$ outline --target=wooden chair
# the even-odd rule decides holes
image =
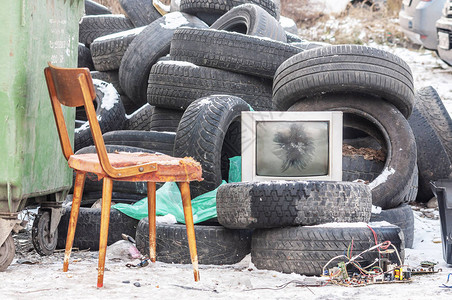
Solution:
[[[179,182],[182,198],[189,246],[195,281],[199,281],[198,261],[189,186],[189,181],[202,181],[202,172],[200,164],[191,158],[176,158],[166,155],[143,153],[107,153],[93,103],[96,96],[89,69],[84,68],[59,68],[50,64],[44,71],[62,149],[70,167],[76,171],[76,176],[73,195],[73,201],[68,229],[63,268],[63,272],[67,272],[84,185],[86,173],[95,173],[99,179],[103,178],[102,202],[97,287],[103,287],[103,281],[113,181],[147,181],[148,197],[150,259],[154,263],[156,258],[156,201],[155,197],[156,187],[156,182]],[[97,153],[91,154],[73,154],[62,110],[61,104],[71,107],[78,107],[84,105],[90,126]]]

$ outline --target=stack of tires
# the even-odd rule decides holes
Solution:
[[[92,76],[98,93],[97,106],[101,121],[106,120],[108,124],[101,125],[109,151],[155,151],[180,157],[191,156],[202,164],[204,181],[191,183],[191,196],[195,197],[218,187],[228,176],[230,158],[241,154],[240,112],[251,110],[288,110],[295,111],[338,110],[344,112],[344,143],[354,149],[362,148],[379,152],[381,157],[369,160],[368,155],[343,155],[343,182],[272,182],[267,184],[254,182],[224,184],[218,189],[217,200],[218,223],[197,225],[196,232],[200,264],[234,264],[251,251],[255,267],[305,274],[319,274],[321,268],[330,258],[341,254],[353,243],[355,253],[367,249],[378,241],[390,240],[403,256],[404,247],[413,245],[413,216],[409,203],[415,200],[427,201],[431,194],[427,181],[447,176],[450,172],[449,134],[452,123],[432,88],[421,89],[415,93],[410,69],[403,60],[385,51],[363,46],[349,45],[331,46],[303,41],[285,30],[278,21],[279,13],[278,6],[270,0],[224,1],[227,5],[209,5],[220,0],[199,1],[181,0],[180,10],[161,16],[149,0],[120,0],[121,5],[127,16],[110,15],[84,16],[80,26],[80,40],[85,59],[79,56],[79,65],[92,68]],[[175,249],[185,244],[184,226],[159,224],[157,230],[157,258],[167,262],[190,263],[187,248],[173,255]],[[142,183],[115,183],[113,191],[122,196],[132,195],[143,196],[147,191]],[[96,151],[89,147],[89,128],[86,123],[76,130],[76,147],[82,151]],[[137,226],[137,246],[146,253],[148,223],[144,218]],[[88,179],[85,190],[100,193],[102,184]],[[394,225],[380,224],[367,226],[368,221],[387,221]],[[363,257],[362,264],[371,261],[374,257]],[[435,110],[429,110],[430,102],[435,104]],[[81,132],[87,132],[88,137],[81,138]],[[371,211],[372,204],[380,209]]]
[[[179,48],[188,49],[182,39],[175,47],[173,37],[195,39],[199,34],[216,35],[227,35],[216,38],[232,41],[239,36],[245,37],[239,44],[248,44],[248,38],[262,48],[276,46],[283,56],[276,61],[280,63],[285,59],[307,47],[312,47],[314,43],[302,43],[300,39],[286,31],[278,21],[280,9],[270,0],[248,0],[228,2],[226,7],[205,3],[182,1],[180,11],[174,11],[163,16],[150,0],[121,0],[120,4],[126,15],[116,15],[109,13],[108,9],[91,1],[86,0],[86,14],[80,22],[79,47],[79,67],[89,67],[97,93],[95,105],[105,142],[114,152],[114,145],[136,147],[172,155],[175,141],[178,149],[185,147],[186,140],[176,139],[176,133],[184,113],[192,102],[202,97],[217,94],[232,95],[243,99],[240,110],[249,109],[248,103],[255,109],[271,110],[271,78],[278,64],[273,62],[271,72],[264,76],[254,76],[239,70],[240,66],[226,68],[190,63],[174,53],[170,55],[170,48],[177,52]],[[228,172],[227,157],[240,154],[240,136],[237,112],[223,126],[231,127],[225,138],[218,136],[214,142],[221,148],[225,139],[227,146],[213,154],[212,160],[217,160],[217,153],[221,153],[223,175]],[[74,147],[76,151],[94,145],[83,108],[78,108]],[[132,202],[145,195],[144,183],[115,185],[113,191],[118,201],[127,201],[127,194],[131,195]],[[100,197],[102,183],[88,179],[84,192],[87,205]],[[204,192],[215,188],[221,181],[215,173],[213,183],[207,184],[208,180],[200,186]],[[191,27],[206,31],[194,31],[191,36],[184,32]],[[190,43],[201,49],[205,48],[204,44],[194,40]],[[188,123],[179,130],[179,136],[186,134]],[[212,45],[211,49],[221,52],[227,50]],[[175,155],[193,155],[180,150]],[[298,43],[297,47],[287,44],[287,40]],[[191,108],[184,119],[194,112]],[[229,60],[238,58],[231,53]],[[237,34],[219,29],[245,33]],[[232,103],[227,110],[238,105]],[[260,60],[265,58],[258,52]],[[209,62],[216,64],[214,59]],[[212,24],[211,28],[205,23]]]
[[[270,182],[251,182],[233,183],[220,186],[217,196],[217,211],[219,223],[226,227],[236,229],[254,229],[251,247],[251,260],[257,268],[274,270],[286,273],[295,273],[307,275],[320,275],[324,266],[332,259],[343,255],[348,248],[353,244],[354,253],[357,254],[372,247],[378,241],[390,241],[404,258],[404,240],[403,233],[399,227],[386,223],[368,223],[371,216],[372,198],[371,189],[364,183],[308,181],[272,181]],[[368,265],[378,257],[377,252],[369,252],[358,261],[363,266]],[[341,261],[346,262],[347,258],[342,257],[327,267],[333,268]],[[395,262],[399,262],[394,254],[390,259]]]
[[[201,101],[212,103],[199,109],[187,109],[190,103],[199,98],[215,94],[225,94],[243,97],[262,109],[271,109],[271,80],[232,72],[228,70],[199,66],[186,62],[175,62],[168,56],[172,37],[178,27],[206,28],[223,14],[235,6],[249,2],[262,5],[240,9],[216,25],[232,31],[250,27],[250,34],[263,36],[276,35],[282,40],[280,47],[290,47],[293,54],[302,50],[286,45],[286,34],[292,42],[302,42],[299,38],[285,31],[274,17],[279,18],[279,10],[271,0],[228,1],[226,7],[201,3],[181,2],[181,12],[175,11],[162,16],[150,0],[121,0],[120,4],[126,15],[113,15],[107,8],[89,0],[85,0],[86,14],[80,22],[78,67],[90,68],[98,97],[94,102],[108,152],[121,151],[151,151],[173,155],[173,148],[192,147],[204,158],[204,184],[192,188],[192,197],[217,187],[228,170],[227,158],[240,154],[240,125],[238,121],[241,110],[250,110],[250,105],[240,98],[232,96],[220,96]],[[82,229],[77,229],[74,247],[96,249],[97,233],[96,228],[100,220],[97,209],[87,207],[82,209],[79,222]],[[146,196],[145,183],[116,182],[113,188],[113,201],[132,203]],[[75,149],[80,153],[94,152],[90,130],[83,110],[77,110],[75,138]],[[101,197],[102,181],[89,177],[85,184],[82,206],[89,206]],[[119,227],[109,240],[109,244],[120,238],[121,224],[125,224],[122,232],[130,233],[129,226],[138,226],[126,216],[119,217],[113,208],[112,215]],[[203,141],[190,130],[190,117],[198,116],[195,123],[202,133],[209,132],[207,140]],[[63,247],[67,228],[68,209],[60,225],[59,247]],[[246,230],[239,238],[247,245],[244,255],[249,252],[250,236]],[[226,240],[223,231],[228,229],[221,227],[213,231],[220,241]],[[188,146],[191,139],[197,140],[207,153],[203,153],[196,147]],[[185,111],[184,125],[178,132],[177,129]],[[233,255],[233,263],[244,256]],[[211,177],[207,176],[209,165],[211,166]],[[210,240],[214,236],[209,229]],[[223,118],[218,118],[215,113],[221,114]],[[178,151],[178,156],[186,155]],[[257,16],[260,21],[254,24]],[[275,33],[270,32],[275,26]],[[203,115],[208,111],[211,115]]]

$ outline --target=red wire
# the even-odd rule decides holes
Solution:
[[[385,243],[384,241],[380,247],[378,247],[378,251],[380,252],[380,249],[385,250],[391,245],[391,242],[389,241],[385,241]],[[378,245],[378,241],[376,232],[368,225],[367,226],[372,232],[374,236],[375,244],[376,245]]]
[[[378,245],[378,242],[376,233],[368,224],[367,226],[372,232],[374,236],[375,244],[376,245]]]

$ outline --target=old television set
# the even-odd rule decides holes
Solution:
[[[249,111],[241,113],[242,165],[242,181],[300,180],[342,181],[342,112],[303,112]]]

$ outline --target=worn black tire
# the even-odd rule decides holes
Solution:
[[[180,12],[186,12],[192,14],[197,15],[203,19],[202,16],[207,17],[206,20],[208,23],[210,25],[222,15],[236,6],[247,3],[252,3],[257,5],[261,7],[267,11],[273,17],[278,20],[280,16],[279,12],[276,7],[275,3],[271,0],[180,0]]]
[[[415,93],[416,97],[419,111],[424,115],[426,119],[436,132],[442,143],[447,153],[450,160],[452,161],[452,120],[441,99],[435,89],[431,86],[427,86],[419,89]]]
[[[96,97],[93,101],[94,108],[97,115],[101,112],[102,100],[104,95],[101,91],[102,87],[108,83],[101,81],[93,79],[93,85],[95,82],[95,87]],[[86,122],[88,119],[85,111],[85,107],[83,106],[78,106],[80,107],[76,107],[76,111],[75,115],[76,123],[79,122]],[[76,126],[77,130],[78,126]],[[98,87],[100,86],[101,88]]]
[[[397,207],[403,202],[411,187],[409,184],[416,166],[416,145],[413,133],[408,122],[398,109],[386,101],[368,96],[327,95],[324,97],[315,97],[301,101],[292,106],[289,110],[296,111],[344,111],[344,121],[347,115],[356,115],[370,122],[383,136],[385,140],[385,148],[387,151],[385,166],[383,172],[373,181],[369,185],[372,190],[372,200],[374,205],[379,206],[385,209]],[[364,131],[367,128],[357,128]],[[349,126],[344,122],[344,126]]]
[[[191,63],[175,61],[163,61],[155,64],[151,69],[147,94],[148,103],[157,107],[169,108],[179,110],[184,110],[194,101],[202,97],[219,94],[223,94],[235,96],[242,98],[256,110],[271,110],[271,81],[265,79],[252,76],[209,67],[197,66]]]
[[[146,102],[146,96],[149,73],[152,65],[156,63],[158,59],[168,54],[170,49],[171,39],[176,28],[180,26],[197,27],[207,27],[207,25],[196,17],[177,12],[167,14],[148,25],[132,42],[129,46],[123,57],[119,71],[119,77],[121,86],[130,99],[139,105],[144,105]]]
[[[106,71],[102,72],[96,71],[92,71],[90,72],[93,79],[96,79],[104,81],[112,84],[119,94],[122,95],[123,91],[119,83],[119,77],[118,70],[113,70],[115,71]]]
[[[105,35],[101,37],[97,38],[91,43],[90,48],[95,69],[98,71],[110,71],[119,69],[122,58],[128,47],[133,40],[145,27],[144,26],[136,28],[123,31],[116,33]]]
[[[85,46],[84,44],[80,43],[78,43],[78,56],[77,67],[80,68],[85,67],[91,70],[94,70],[94,66],[92,58],[90,49]]]
[[[0,245],[0,272],[2,272],[6,270],[13,260],[15,255],[15,245],[14,240],[11,233],[10,233],[2,245]]]
[[[126,113],[126,114],[130,115],[134,113],[136,111],[144,105],[138,105],[130,99],[127,95],[123,94],[121,94],[121,100],[123,103]],[[127,119],[127,116],[126,117]]]
[[[148,25],[157,19],[161,17],[161,14],[157,11],[153,5],[153,0],[119,0],[120,5],[135,27],[145,26]]]
[[[376,160],[367,160],[361,155],[344,156],[342,162],[342,181],[354,181],[359,179],[370,182],[380,175],[384,168],[385,164],[384,162]],[[407,203],[415,202],[418,192],[418,168],[416,164],[408,184],[407,193],[404,197],[402,202]],[[355,148],[361,148],[358,146],[362,143],[363,147],[369,147],[369,145],[373,145],[377,142],[373,139],[358,139],[358,141],[347,140],[356,145]],[[377,144],[373,148],[380,148],[381,146]]]
[[[269,229],[258,229],[253,232],[251,251],[251,259],[256,268],[261,269],[273,270],[285,273],[295,273],[305,275],[321,275],[322,269],[327,262],[333,258],[344,254],[353,240],[353,256],[375,245],[375,241],[373,233],[363,222],[361,226],[352,225],[348,227],[343,226],[339,227],[333,225],[328,227],[324,225],[314,226],[303,226]],[[403,232],[399,227],[392,225],[379,226],[370,222],[370,225],[377,235],[378,242],[389,241],[397,247],[403,264],[405,250]],[[378,250],[364,254],[362,259],[358,259],[362,266],[366,266],[373,262],[378,256]],[[334,260],[328,268],[336,266],[339,261],[349,261],[345,258]],[[395,254],[388,256],[393,263],[400,264]]]
[[[273,107],[278,110],[286,110],[295,103],[316,95],[323,95],[329,93],[357,93],[381,97],[394,105],[408,118],[411,113],[414,101],[413,80],[410,68],[402,59],[397,56],[385,51],[365,46],[353,45],[335,45],[312,49],[293,56],[282,64],[276,72],[273,84]]]
[[[176,133],[176,138],[174,148],[174,156],[179,157],[189,156],[200,162],[202,167],[204,180],[201,182],[192,182],[190,186],[192,198],[212,190],[221,184],[222,179],[227,180],[227,171],[229,167],[229,163],[228,158],[235,156],[240,155],[241,151],[240,122],[241,111],[250,111],[249,105],[245,101],[238,97],[222,95],[204,97],[193,102],[184,113]]]
[[[50,232],[50,212],[48,211],[38,212],[33,222],[32,233],[32,243],[37,253],[42,256],[47,256],[52,255],[56,247],[58,238],[58,229],[53,233]]]
[[[405,196],[403,202],[404,203],[410,203],[415,201],[417,197],[418,191],[419,173],[417,164],[417,162],[412,175],[412,176],[409,182],[409,187],[408,192]]]
[[[122,145],[140,148],[163,153],[169,155],[173,155],[173,150],[176,134],[172,132],[141,131],[137,130],[122,130],[118,131],[112,131],[104,134],[103,136],[105,144],[114,145]]]
[[[248,74],[272,79],[276,70],[280,64],[290,57],[302,51],[301,49],[282,42],[242,34],[233,32],[220,31],[211,29],[188,29],[182,28],[175,31],[171,45],[170,56],[175,60],[192,62],[197,65],[218,68],[244,74]]]
[[[344,123],[343,134],[344,136],[349,134],[362,137],[367,136],[374,140],[374,144],[379,145],[374,148],[378,149],[382,148],[387,154],[387,138],[384,133],[375,124],[372,120],[372,118],[368,119],[360,114],[351,114],[347,113],[343,115],[343,125]],[[361,97],[354,95],[349,95],[350,101],[355,101],[351,99],[361,99]],[[371,97],[370,98],[376,101],[380,101],[381,100]],[[328,98],[335,97],[333,96],[328,96]],[[354,130],[355,132],[350,132],[350,130]]]
[[[375,160],[366,160],[363,155],[343,155],[342,160],[342,181],[354,181],[360,179],[365,181],[370,182],[380,175],[384,168],[385,164],[383,161]]]
[[[101,208],[87,208],[81,207],[79,212],[73,245],[74,248],[85,249],[89,249],[92,251],[99,250],[100,223],[101,219]],[[132,218],[112,208],[110,214],[108,237],[107,245],[110,245],[117,241],[122,240],[122,233],[135,237],[138,220]],[[65,247],[70,214],[70,207],[64,209],[58,228],[58,238],[57,249],[64,249]]]
[[[85,44],[88,48],[92,42],[97,38],[106,35],[122,31],[128,30],[134,28],[134,27],[130,20],[123,15],[115,14],[109,15],[91,15],[82,17],[82,18],[79,24],[79,42]]]
[[[99,80],[93,79],[93,83],[96,89],[97,99],[98,104],[96,110],[96,114],[101,118],[98,118],[101,131],[104,133],[110,131],[122,129],[126,120],[124,107],[122,103],[119,95],[114,88],[112,84]],[[84,147],[94,144],[88,120],[85,124],[75,130],[74,139],[74,152]]]
[[[217,193],[217,217],[220,224],[228,228],[238,229],[253,228],[270,228],[299,225],[314,225],[332,222],[369,222],[372,204],[372,197],[370,188],[362,183],[310,181],[272,181],[270,182],[245,182],[224,184],[219,187]]]
[[[408,120],[415,137],[417,149],[417,161],[419,172],[419,185],[417,197],[417,202],[428,202],[434,195],[431,189],[430,181],[434,181],[438,179],[447,178],[452,171],[452,166],[448,155],[437,133],[428,121],[424,111],[418,110],[420,99],[417,98],[415,104],[412,114]]]
[[[89,0],[85,0],[85,14],[88,15],[96,15],[111,14],[112,12],[106,7],[94,1]]]
[[[146,182],[113,181],[113,202],[115,198],[122,199],[121,202],[126,202],[133,203],[143,198],[147,195],[147,186]],[[87,206],[93,203],[93,199],[98,199],[102,197],[103,179],[99,180],[95,174],[86,177],[81,205]],[[156,151],[124,145],[106,145],[107,153],[112,153],[117,151],[130,152],[136,152],[155,153]],[[80,149],[76,154],[93,153],[97,153],[95,146],[91,146]],[[75,171],[73,175],[73,180],[75,180]],[[143,195],[139,197],[135,195]]]
[[[126,130],[138,130],[147,131],[151,130],[150,126],[151,118],[153,113],[154,107],[148,104],[146,104],[131,114],[126,116],[127,118],[125,126],[124,126]]]
[[[160,107],[154,107],[154,108],[150,123],[150,130],[159,131],[176,132],[183,115],[183,111],[171,109],[168,109]]]
[[[286,37],[287,43],[291,43],[289,44],[303,42],[303,40],[302,38],[297,35],[299,34],[294,34],[288,31],[286,31]]]
[[[227,31],[236,32],[243,34],[261,37],[264,37],[283,42],[287,42],[285,30],[277,20],[261,7],[255,4],[247,3],[234,7],[223,15],[210,26],[211,29],[223,30]]]
[[[195,231],[196,245],[199,263],[202,264],[216,265],[233,264],[241,261],[250,252],[252,231],[248,230],[232,230],[219,226],[214,226],[194,225]],[[191,262],[188,244],[186,226],[183,224],[158,224],[156,226],[156,252],[157,260],[167,263],[190,264]],[[149,254],[149,222],[147,217],[139,221],[136,233],[136,245],[139,251],[143,254]]]
[[[397,226],[401,228],[404,234],[405,248],[412,248],[414,239],[414,217],[413,212],[410,206],[406,204],[403,204],[398,207],[386,210],[383,210],[379,213],[372,213],[370,221],[373,222],[378,222],[385,221],[389,223]]]

